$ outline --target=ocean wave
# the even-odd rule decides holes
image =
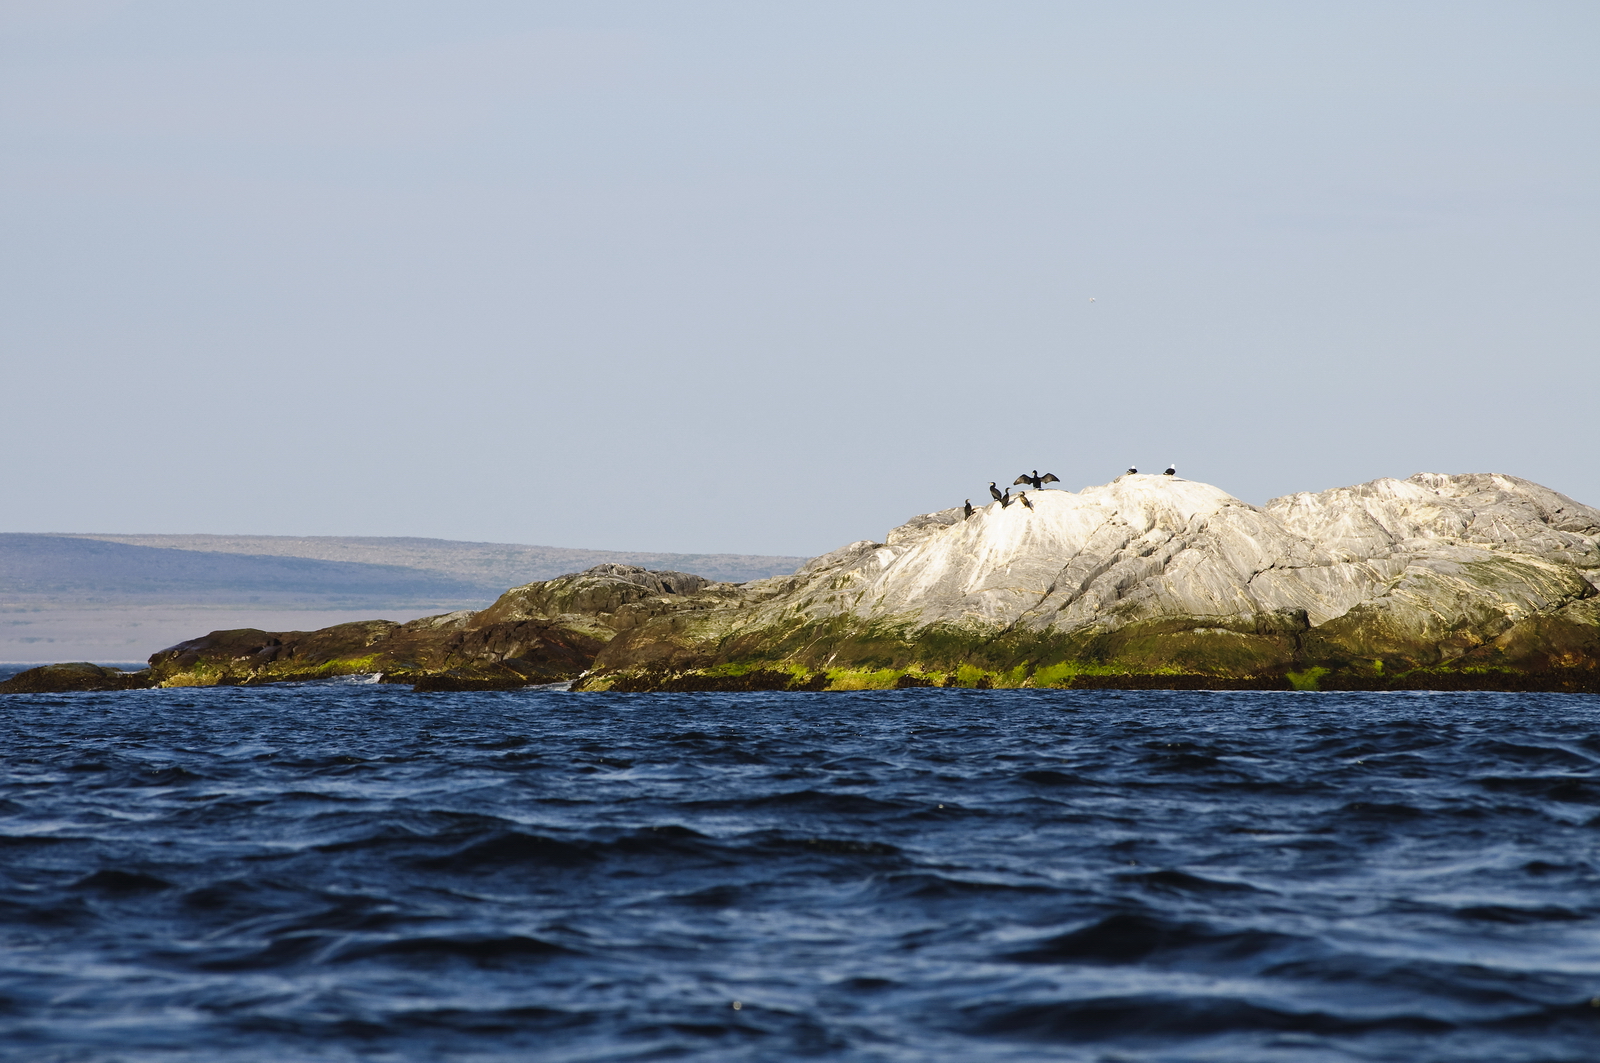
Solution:
[[[46,697],[0,703],[9,739],[0,776],[0,1038],[18,1059],[233,1063],[272,1059],[738,1059],[1255,1061],[1585,1060],[1600,1041],[1599,699],[1558,695],[1362,695],[914,690],[885,695],[433,695],[421,701],[366,684],[87,694],[60,710]]]

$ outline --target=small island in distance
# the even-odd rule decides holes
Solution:
[[[877,541],[861,540],[811,560],[793,573],[737,583],[613,562],[512,588],[485,610],[460,610],[404,623],[373,619],[310,631],[217,630],[153,654],[148,671],[127,674],[87,665],[52,666],[15,676],[0,691],[259,684],[368,673],[422,690],[506,689],[557,682],[587,691],[850,690],[908,687],[1202,689],[1483,689],[1600,692],[1600,511],[1530,481],[1502,474],[1424,474],[1278,498],[1258,508],[1210,485],[1170,475],[1130,473],[1081,491],[1034,490],[1030,506],[955,507],[915,517]]]

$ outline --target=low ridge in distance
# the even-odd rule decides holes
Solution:
[[[793,572],[806,558],[776,556],[607,551],[413,538],[59,533],[0,533],[0,662],[33,663],[70,659],[117,663],[139,662],[155,649],[191,636],[194,631],[265,625],[284,630],[310,630],[379,615],[401,620],[443,611],[484,608],[508,587],[612,563],[702,571],[721,581],[740,582]]]

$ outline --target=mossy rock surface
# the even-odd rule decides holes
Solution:
[[[151,656],[153,679],[161,686],[253,685],[375,673],[406,676],[412,683],[437,675],[441,682],[476,683],[472,688],[497,689],[574,679],[590,667],[602,642],[593,636],[541,618],[472,625],[470,613],[455,618],[426,618],[403,625],[388,621],[369,621],[335,626],[312,632],[269,632],[256,629],[219,630]]]
[[[1269,690],[1318,692],[1357,691],[1534,691],[1600,693],[1600,668],[1571,668],[1528,672],[1505,669],[1423,669],[1387,674],[1370,669],[1312,667],[1296,672],[1279,671],[1254,674],[1214,674],[1173,670],[1139,671],[1096,664],[1068,668],[1058,665],[1031,671],[1024,666],[1002,671],[986,671],[968,666],[950,673],[888,669],[871,670],[843,669],[814,673],[758,668],[733,674],[720,670],[637,670],[593,673],[574,684],[573,690],[629,692],[854,691],[959,688],[979,690],[1022,689],[1086,690]]]

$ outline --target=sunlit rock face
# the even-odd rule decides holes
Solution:
[[[1323,620],[1317,636],[1333,650],[1348,653],[1416,652],[1419,646],[1433,644],[1443,658],[1458,656],[1512,632],[1515,625],[1542,616],[1584,627],[1593,625],[1593,599],[1600,584],[1600,512],[1530,481],[1500,474],[1418,474],[1405,480],[1381,479],[1357,486],[1272,499],[1265,509],[1290,529],[1314,541],[1340,562],[1369,565],[1385,577],[1353,599],[1336,599],[1343,607]]]
[[[1281,498],[1257,508],[1213,486],[1170,476],[1131,474],[1080,492],[1046,490],[1027,494],[1032,505],[991,503],[964,520],[959,508],[923,515],[890,532],[883,543],[858,542],[816,559],[787,581],[786,590],[730,622],[732,631],[842,619],[914,630],[1077,636],[1151,622],[1183,620],[1194,630],[1242,631],[1263,617],[1299,618],[1300,627],[1320,630],[1332,653],[1404,652],[1416,659],[1450,655],[1492,640],[1519,620],[1592,597],[1600,580],[1600,512],[1538,485],[1510,476],[1427,474]]]
[[[1314,494],[1302,493],[1271,500],[1265,508],[1289,529],[1319,543],[1340,560],[1421,556],[1451,545],[1465,548],[1482,560],[1491,551],[1528,556],[1600,576],[1600,512],[1530,481],[1500,474],[1418,474],[1405,480],[1383,479]]]
[[[889,534],[884,544],[859,543],[818,559],[799,573],[808,580],[800,589],[815,607],[845,608],[862,618],[895,616],[922,625],[1021,626],[1066,631],[1115,619],[1125,622],[1167,615],[1234,617],[1304,608],[1312,625],[1320,625],[1424,572],[1460,579],[1467,565],[1506,561],[1540,569],[1527,588],[1483,587],[1526,609],[1584,593],[1584,576],[1600,581],[1600,512],[1513,476],[1427,474],[1281,498],[1258,509],[1211,485],[1166,476],[1138,474],[1076,493],[1046,490],[1028,495],[1034,507],[989,505],[964,521],[958,508],[920,517]]]
[[[1317,597],[1292,581],[1258,579],[1269,570],[1328,565],[1330,558],[1304,537],[1290,532],[1277,519],[1213,486],[1159,475],[1127,475],[1113,483],[1079,492],[1041,491],[1027,496],[1033,506],[991,504],[964,521],[957,510],[938,515],[914,536],[894,535],[874,556],[880,567],[865,581],[853,611],[862,616],[903,616],[917,623],[1069,629],[1103,621],[1110,612],[1127,621],[1167,614],[1234,616],[1310,605]]]

